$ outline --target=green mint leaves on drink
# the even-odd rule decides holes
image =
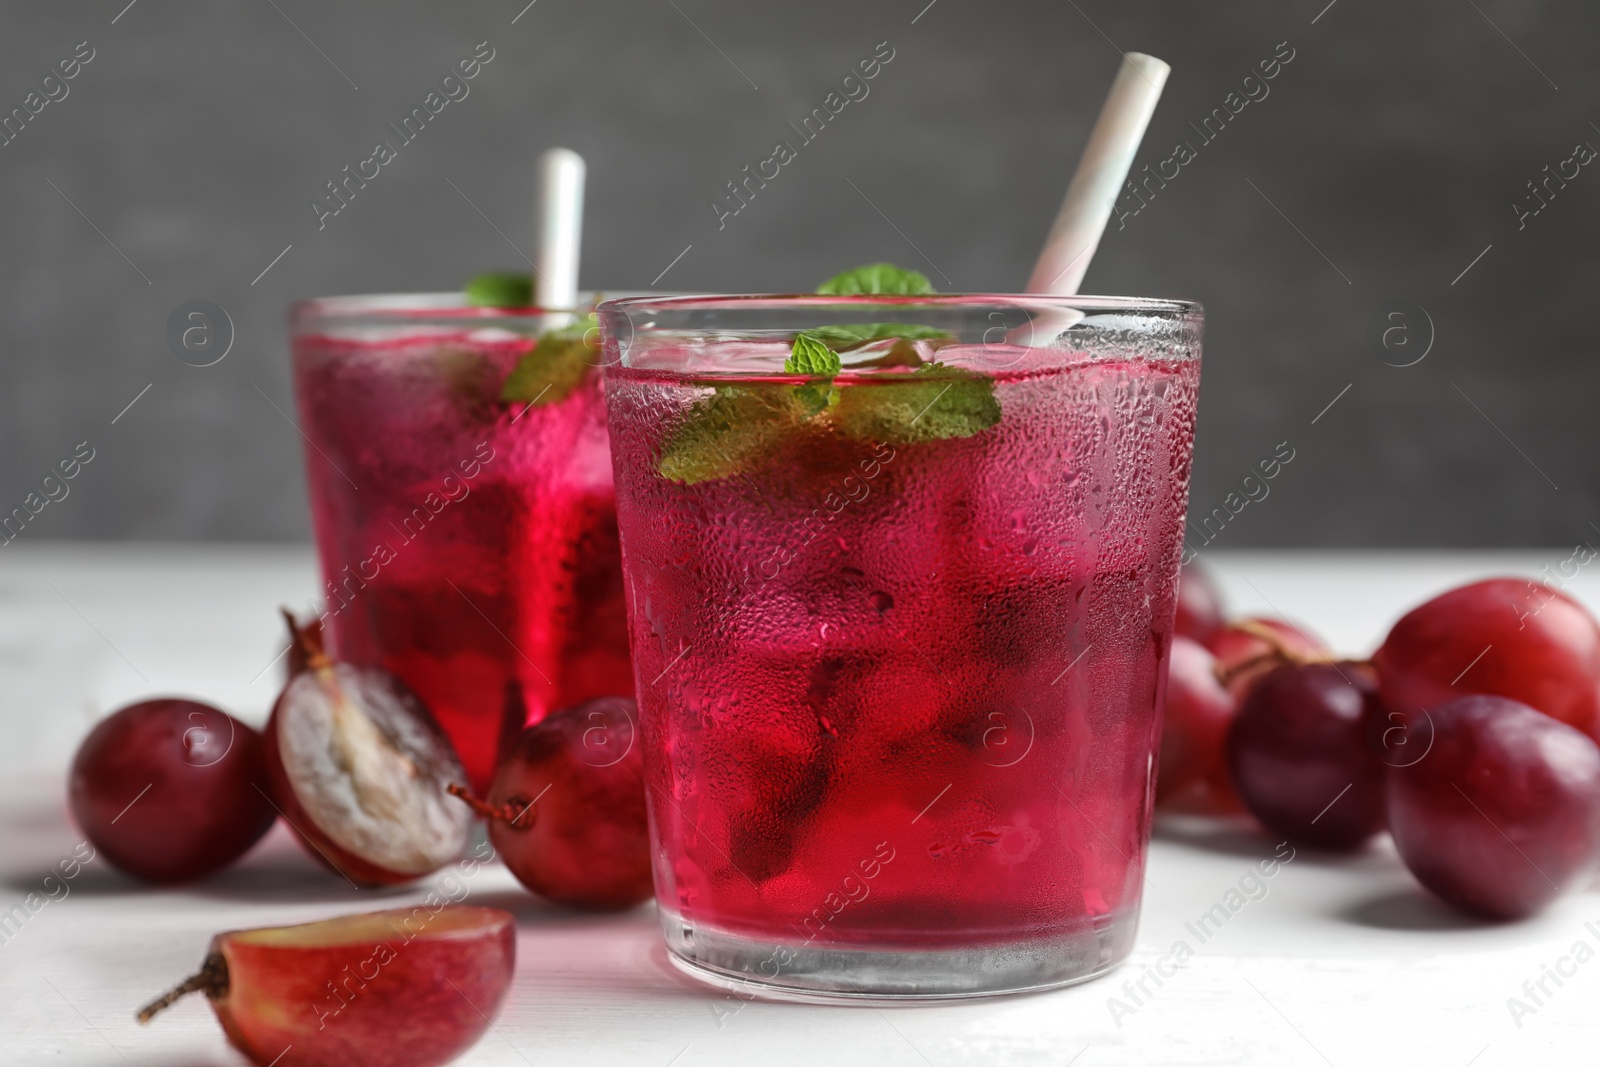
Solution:
[[[903,269],[887,263],[874,263],[838,274],[824,282],[816,291],[820,295],[925,295],[936,292],[928,278],[920,272]],[[819,341],[836,352],[843,352],[882,340],[950,340],[949,333],[938,328],[915,324],[893,323],[869,323],[822,326],[802,332],[795,340],[797,350],[803,339]],[[907,346],[896,345],[893,351],[894,358],[885,365],[916,365],[924,362],[919,355],[907,362]]]
[[[531,275],[512,272],[486,272],[471,279],[465,287],[465,297],[468,305],[478,307],[515,308],[532,306],[533,300],[533,287]]]
[[[841,371],[841,359],[838,353],[813,332],[807,331],[797,335],[792,344],[791,352],[784,362],[784,373],[832,378]]]
[[[664,442],[657,469],[667,479],[689,485],[724,478],[755,468],[764,454],[768,454],[788,435],[794,433],[809,415],[800,390],[784,386],[758,385],[754,386],[717,386],[711,396],[698,400]]]
[[[812,428],[837,432],[854,439],[901,445],[972,436],[997,424],[1001,414],[991,378],[928,360],[913,342],[954,340],[947,331],[915,323],[866,323],[823,326],[797,332],[783,366],[783,373],[812,379],[796,386],[777,382],[715,387],[713,394],[696,402],[664,442],[657,470],[669,480],[691,485],[750,472],[787,440]],[[822,295],[921,295],[935,292],[926,275],[879,262],[834,276],[816,290]],[[892,339],[889,349],[851,366],[913,369],[841,386],[833,382],[843,369],[842,353]]]
[[[599,363],[597,317],[592,313],[570,326],[546,332],[539,337],[533,349],[522,356],[502,386],[500,399],[507,402],[518,401],[537,406],[544,406],[562,401],[582,383],[590,368]]]
[[[935,290],[927,276],[917,271],[903,269],[888,263],[873,263],[838,274],[824,282],[815,292],[824,295],[910,295],[933,294]]]
[[[997,424],[1001,415],[992,379],[936,362],[923,365],[908,375],[842,389],[831,415],[849,437],[898,445],[910,445],[936,440],[970,437]]]

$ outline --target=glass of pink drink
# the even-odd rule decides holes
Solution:
[[[392,670],[417,692],[452,738],[475,790],[486,790],[502,739],[547,713],[597,696],[633,694],[600,370],[592,366],[536,403],[501,400],[505,380],[555,320],[540,310],[465,307],[461,294],[323,298],[297,304],[292,311],[294,377],[314,522],[325,582],[325,625],[338,658]]]
[[[1166,660],[1171,638],[1198,387],[1201,313],[1197,304],[1131,299],[1016,296],[756,297],[615,300],[600,307],[619,521],[649,793],[658,902],[671,959],[700,978],[779,996],[953,997],[1048,988],[1108,971],[1130,951],[1139,909]],[[841,343],[843,369],[830,381],[784,373],[798,330],[886,322],[921,339]]]

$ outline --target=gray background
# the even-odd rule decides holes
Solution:
[[[283,308],[311,294],[452,288],[479,269],[517,266],[529,244],[533,160],[553,143],[577,148],[590,162],[583,285],[644,288],[688,246],[661,288],[795,291],[862,260],[889,259],[925,270],[946,290],[1013,290],[1023,284],[1122,49],[1150,51],[1176,66],[1140,160],[1158,161],[1255,68],[1286,40],[1296,58],[1157,198],[1104,241],[1085,290],[1201,299],[1209,313],[1193,511],[1209,511],[1284,440],[1296,458],[1215,545],[1558,545],[1596,538],[1595,333],[1600,166],[1589,166],[1521,231],[1511,203],[1582,139],[1600,147],[1600,95],[1594,82],[1600,15],[1592,2],[1305,0],[1266,3],[1036,2],[596,0],[341,3],[293,0],[98,0],[8,5],[0,18],[0,110],[13,107],[83,39],[97,56],[0,156],[0,511],[10,511],[81,440],[97,449],[94,461],[22,537],[289,540],[309,537],[298,435],[277,407],[291,411]],[[354,164],[478,42],[497,53],[471,87],[320,233],[308,203],[345,164]],[[851,106],[721,232],[706,202],[747,163],[754,164],[884,39],[897,51],[864,100]],[[205,370],[179,363],[164,343],[168,314],[197,297],[224,305],[238,329],[229,357]],[[1424,306],[1437,334],[1426,360],[1403,369],[1368,341],[1369,322],[1392,300]]]

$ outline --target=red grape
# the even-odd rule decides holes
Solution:
[[[567,905],[602,910],[629,908],[653,896],[641,748],[637,739],[635,702],[625,697],[605,697],[549,715],[523,732],[498,766],[486,803],[468,801],[489,819],[490,841],[515,877],[539,896]],[[456,786],[451,791],[463,797],[467,791]]]
[[[1388,824],[1403,860],[1422,884],[1450,904],[1469,912],[1501,919],[1530,915],[1558,896],[1584,886],[1600,858],[1600,749],[1583,733],[1525,705],[1496,696],[1468,696],[1425,712],[1433,727],[1432,745],[1424,758],[1391,772],[1387,797]]]
[[[1306,844],[1332,849],[1354,849],[1384,827],[1384,766],[1366,746],[1366,718],[1381,711],[1375,680],[1363,665],[1325,663],[1280,666],[1257,682],[1243,702],[1226,739],[1227,758],[1236,789],[1248,810],[1275,833]]]
[[[1582,605],[1547,585],[1516,578],[1497,578],[1455,588],[1415,608],[1396,623],[1373,658],[1386,703],[1408,715],[1473,693],[1499,696],[1518,701],[1600,739],[1600,628]]]
[[[270,828],[277,814],[266,799],[267,777],[261,735],[213,706],[184,699],[155,699],[126,706],[96,725],[78,749],[70,774],[69,801],[75,819],[91,843],[116,866],[134,876],[159,884],[194,880],[225,867],[251,848]]]
[[[1268,617],[1252,617],[1233,622],[1213,634],[1207,645],[1218,661],[1219,672],[1226,680],[1226,687],[1241,700],[1255,681],[1283,663],[1327,660],[1331,653],[1321,639],[1304,627],[1285,620]]]
[[[1225,762],[1224,745],[1228,729],[1237,711],[1237,699],[1216,680],[1214,657],[1201,644],[1181,636],[1173,638],[1165,696],[1156,804],[1166,809],[1199,814],[1230,814],[1242,810]]]
[[[1182,567],[1177,589],[1177,605],[1175,627],[1176,634],[1204,644],[1224,625],[1223,601],[1210,573],[1196,561]]]

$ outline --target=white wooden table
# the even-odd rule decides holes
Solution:
[[[1062,992],[934,1007],[818,1007],[743,1001],[680,978],[665,961],[652,908],[613,918],[570,914],[534,902],[498,867],[473,880],[470,901],[511,908],[521,922],[517,981],[493,1032],[459,1062],[465,1065],[634,1064],[655,1067],[761,1063],[821,1065],[1164,1064],[1594,1064],[1600,1061],[1600,960],[1583,964],[1532,1014],[1515,1021],[1506,1002],[1582,941],[1600,950],[1600,896],[1588,892],[1527,923],[1490,927],[1461,919],[1423,897],[1386,844],[1350,861],[1301,854],[1202,945],[1188,929],[1267,855],[1274,843],[1244,828],[1164,825],[1152,846],[1143,922],[1133,960],[1108,978]],[[200,694],[252,722],[262,722],[278,687],[279,603],[304,605],[316,586],[309,548],[18,544],[0,554],[0,911],[40,892],[45,874],[78,840],[64,810],[64,769],[78,740],[96,718],[129,699],[160,692]],[[236,1064],[202,999],[191,998],[146,1029],[135,1025],[134,1008],[195,968],[213,931],[295,921],[421,900],[427,886],[363,896],[311,864],[279,827],[236,868],[183,891],[145,889],[96,861],[0,944],[0,1063],[193,1067]],[[1255,552],[1209,557],[1237,610],[1282,612],[1310,623],[1344,652],[1367,654],[1399,611],[1452,583],[1495,573],[1534,574],[1567,558],[1570,548],[1508,554]],[[1134,1001],[1127,990],[1181,938],[1196,952],[1186,965]],[[1600,570],[1568,587],[1592,607],[1600,607]]]

